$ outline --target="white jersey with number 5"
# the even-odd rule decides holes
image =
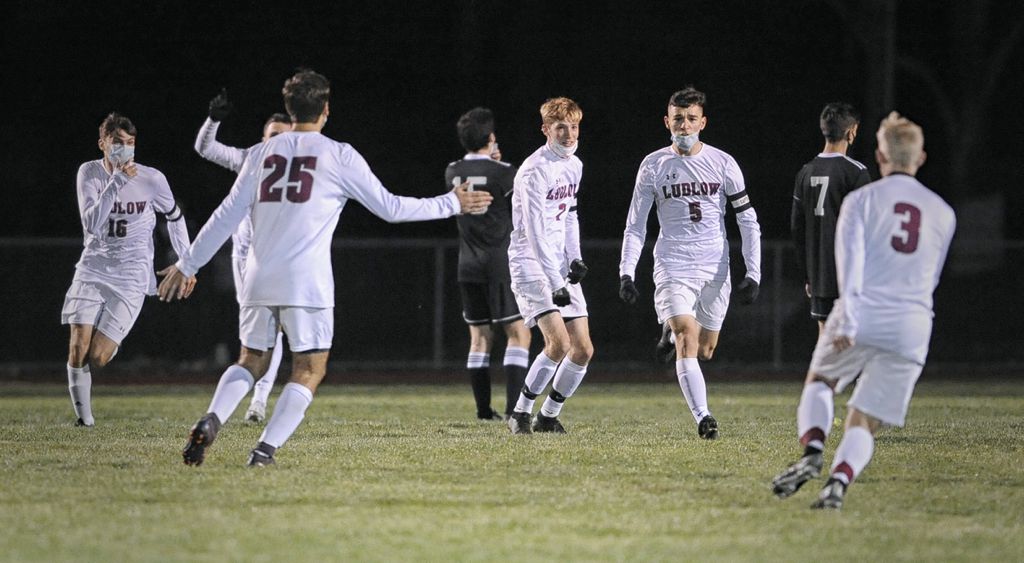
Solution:
[[[578,227],[576,211],[576,195],[582,174],[582,163],[578,157],[560,158],[545,144],[526,159],[515,176],[512,203],[513,230],[509,247],[509,264],[512,280],[516,282],[547,280],[552,290],[564,287],[569,263],[574,259],[580,257]]]
[[[660,230],[654,250],[654,282],[659,285],[674,279],[687,278],[725,280],[729,275],[729,247],[726,239],[725,218],[727,201],[734,207],[741,234],[746,276],[760,283],[760,229],[755,212],[746,194],[744,178],[734,157],[705,143],[699,153],[692,156],[680,156],[669,146],[647,155],[640,165],[625,228],[619,275],[635,278],[635,270],[645,242],[647,221],[652,205],[656,204]]]
[[[253,232],[248,254],[240,304],[247,306],[281,306],[325,308],[334,306],[334,283],[330,251],[333,234],[343,208],[349,199],[356,200],[377,216],[389,222],[415,221],[446,218],[459,213],[460,205],[454,193],[428,198],[400,197],[387,191],[358,152],[348,144],[337,142],[317,132],[285,132],[250,148],[238,177],[230,192],[200,232],[188,253],[176,264],[183,274],[191,275],[208,261],[247,214],[251,217]]]
[[[905,174],[893,174],[850,193],[842,204],[836,231],[836,262],[840,294],[825,328],[833,333],[853,337],[857,343],[885,349],[923,364],[926,358],[932,325],[933,293],[937,285],[955,228],[955,214],[947,203],[913,177]]]

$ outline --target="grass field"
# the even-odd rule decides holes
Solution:
[[[885,430],[877,441],[874,460],[850,490],[842,513],[809,510],[821,481],[812,482],[792,498],[780,502],[770,494],[769,479],[797,456],[794,416],[799,384],[710,382],[708,393],[723,435],[717,442],[701,442],[675,385],[585,384],[562,413],[570,434],[512,437],[502,424],[473,421],[469,386],[335,386],[322,388],[295,437],[277,454],[278,466],[248,470],[243,464],[261,429],[232,420],[221,433],[201,468],[184,467],[179,452],[190,424],[205,410],[214,386],[164,387],[97,386],[94,390],[95,429],[74,428],[65,387],[8,383],[0,386],[0,432],[4,453],[0,471],[0,558],[6,561],[143,561],[566,560],[695,561],[700,560],[857,561],[898,560],[1024,561],[1024,382],[920,383],[905,428]],[[842,431],[828,439],[831,454]]]

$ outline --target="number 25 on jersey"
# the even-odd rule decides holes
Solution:
[[[290,162],[283,156],[274,154],[267,157],[263,163],[263,168],[272,170],[263,180],[260,185],[259,202],[282,202],[282,196],[292,203],[304,203],[310,199],[314,181],[314,177],[310,172],[316,169],[317,157],[309,156],[293,157]],[[288,179],[281,185],[277,184],[287,173]]]

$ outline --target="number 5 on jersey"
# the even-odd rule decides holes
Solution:
[[[487,184],[487,176],[468,176],[465,181],[469,182],[468,191],[474,191],[476,186],[483,186]],[[454,187],[456,187],[463,183],[461,176],[455,176],[452,181]],[[482,209],[484,210],[472,212],[471,214],[478,215],[486,213],[487,209]]]
[[[272,170],[260,184],[259,202],[282,202],[282,194],[289,201],[293,203],[304,203],[310,199],[314,178],[311,172],[316,169],[317,157],[313,156],[293,157],[290,162],[283,156],[274,154],[267,157],[263,163],[263,168]],[[274,185],[288,173],[288,181],[282,186]]]

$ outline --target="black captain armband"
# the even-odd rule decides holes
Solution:
[[[727,195],[728,202],[730,202],[736,213],[739,213],[752,208],[752,204],[746,190],[744,190],[732,195]]]
[[[175,206],[173,210],[169,212],[164,214],[165,219],[169,222],[179,221],[183,216],[182,212],[178,206]]]

